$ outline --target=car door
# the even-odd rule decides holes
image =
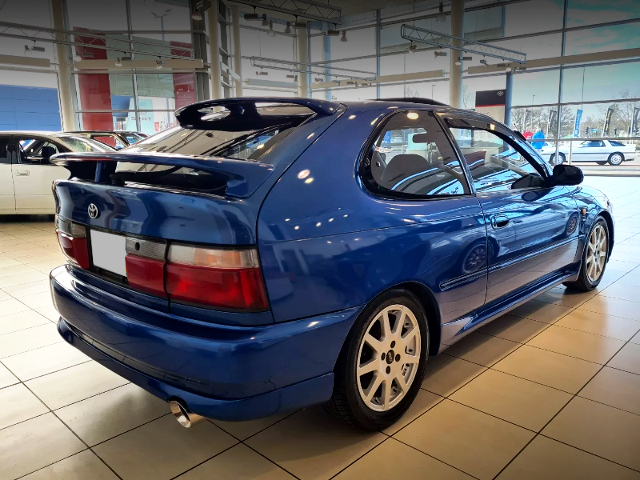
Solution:
[[[577,204],[572,197],[569,189],[562,186],[548,186],[547,178],[551,173],[524,142],[520,142],[510,131],[496,124],[487,123],[483,118],[472,119],[452,115],[446,117],[446,121],[464,156],[483,157],[483,161],[467,162],[475,191],[482,208],[487,227],[488,243],[488,266],[487,303],[493,302],[535,282],[561,275],[568,265],[576,261],[580,217]]]
[[[0,135],[0,213],[10,214],[15,212],[15,206],[14,189],[11,166],[12,160],[13,141],[11,136],[7,135]]]
[[[51,187],[54,180],[68,178],[68,172],[65,168],[53,165],[42,154],[43,147],[52,147],[55,154],[67,150],[45,137],[37,136],[16,136],[16,147],[13,157],[12,173],[15,191],[15,204],[16,212],[27,214],[55,214],[55,203],[52,192]]]
[[[603,141],[591,140],[581,143],[572,154],[572,161],[590,162],[599,161],[606,161],[608,157]]]

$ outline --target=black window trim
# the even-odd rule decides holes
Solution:
[[[448,199],[462,199],[475,196],[467,169],[464,166],[457,148],[445,126],[434,109],[417,106],[414,108],[408,108],[396,109],[389,113],[380,120],[375,127],[365,143],[360,155],[358,162],[357,174],[365,189],[371,194],[383,199],[392,200],[415,201],[436,201]],[[408,194],[379,188],[372,175],[370,163],[367,162],[371,149],[392,118],[400,114],[405,114],[410,111],[414,111],[429,112],[442,129],[457,159],[461,166],[466,182],[462,184],[465,193],[457,195],[442,194],[432,195],[420,195]]]
[[[499,138],[514,144],[516,151],[522,155],[542,177],[545,181],[546,187],[528,187],[509,190],[511,192],[524,192],[550,188],[552,186],[550,182],[551,178],[549,171],[530,153],[523,146],[516,136],[509,129],[498,122],[493,122],[487,123],[487,119],[475,116],[471,114],[467,115],[451,112],[444,112],[435,116],[438,116],[445,130],[453,143],[458,156],[464,159],[463,153],[449,128],[465,128],[463,127],[450,127],[447,121],[450,118],[470,120],[484,127],[472,127],[468,129],[484,130],[496,134]],[[473,178],[466,161],[461,161],[464,169],[467,173],[467,178],[471,180],[472,191],[475,196],[482,195],[493,195],[504,194],[504,191],[484,192],[477,192]],[[494,125],[495,129],[491,129],[490,125]]]

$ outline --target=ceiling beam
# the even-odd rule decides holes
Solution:
[[[521,64],[526,62],[526,54],[518,51],[502,48],[486,43],[478,42],[455,36],[446,34],[436,31],[413,26],[404,23],[401,27],[401,37],[407,40],[418,43],[422,43],[445,49],[452,49],[468,53],[473,53],[485,56],[507,60]]]

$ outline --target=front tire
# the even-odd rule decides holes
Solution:
[[[410,406],[418,393],[423,378],[429,352],[429,333],[425,312],[417,298],[409,290],[393,289],[383,294],[366,307],[356,321],[346,341],[336,366],[333,395],[326,407],[331,414],[349,424],[368,430],[378,430],[386,428],[398,420]]]
[[[602,217],[599,217],[593,225],[587,239],[587,243],[583,255],[582,263],[578,279],[573,282],[569,282],[563,283],[567,288],[583,292],[587,292],[597,287],[601,280],[605,270],[609,255],[610,236],[607,223]]]
[[[616,152],[610,155],[608,159],[608,163],[613,166],[617,166],[621,165],[624,161],[624,156],[622,153]]]

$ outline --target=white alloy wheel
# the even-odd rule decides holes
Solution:
[[[613,153],[609,158],[609,163],[614,166],[619,166],[617,165],[623,164],[622,163],[624,159],[623,155],[619,153]]]
[[[597,224],[590,234],[587,247],[586,262],[586,270],[587,276],[590,282],[594,283],[598,281],[603,273],[606,264],[608,249],[608,242],[607,233],[602,224]]]
[[[356,366],[356,378],[361,399],[368,408],[377,412],[385,412],[395,407],[405,396],[414,382],[419,365],[422,347],[419,323],[413,311],[404,305],[396,304],[386,307],[377,314],[367,327],[359,347]]]

